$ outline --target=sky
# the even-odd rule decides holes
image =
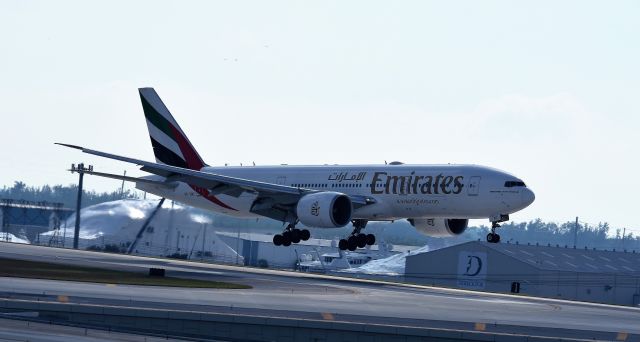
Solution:
[[[523,179],[536,194],[536,202],[511,218],[517,222],[537,218],[558,223],[576,219],[595,225],[602,221],[640,233],[637,217],[640,165],[638,156],[640,119],[640,1],[319,1],[313,2],[291,1],[0,1],[0,112],[3,148],[0,152],[0,186],[19,180],[32,185],[76,183],[78,177],[65,171],[72,163],[92,164],[97,171],[144,175],[134,166],[87,155],[52,144],[64,142],[148,160],[154,160],[136,88],[149,86],[155,88],[208,164],[347,164],[391,162],[480,164],[505,170]],[[88,177],[85,188],[111,192],[120,186],[119,181]]]

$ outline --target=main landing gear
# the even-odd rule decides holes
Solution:
[[[500,227],[500,222],[504,222],[509,220],[509,215],[505,215],[503,214],[498,217],[492,218],[490,218],[492,224],[491,231],[487,236],[486,238],[488,243],[499,243],[500,241],[500,235],[496,233],[496,229]]]
[[[375,235],[371,234],[364,234],[360,231],[365,228],[368,220],[358,219],[352,220],[354,229],[350,236],[346,239],[341,239],[338,245],[341,250],[347,250],[354,251],[358,248],[363,248],[367,245],[371,245],[375,244]]]
[[[306,241],[310,238],[310,234],[309,230],[305,229],[300,230],[296,228],[294,224],[288,224],[283,233],[282,234],[278,234],[273,237],[273,241],[274,245],[279,246],[289,246],[293,243],[298,243],[301,241]]]

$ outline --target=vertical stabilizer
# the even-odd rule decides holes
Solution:
[[[139,92],[155,157],[157,162],[169,165],[196,170],[199,170],[206,165],[176,121],[153,88],[139,88]]]

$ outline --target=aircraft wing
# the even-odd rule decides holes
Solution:
[[[237,197],[243,192],[252,192],[258,194],[252,210],[254,213],[279,220],[283,219],[283,209],[289,206],[294,206],[302,196],[311,193],[322,192],[318,190],[301,188],[222,175],[199,171],[126,157],[90,149],[75,145],[55,143],[59,145],[80,150],[85,153],[139,165],[141,170],[167,178],[166,186],[170,186],[176,182],[182,182],[207,189],[211,195],[225,194]],[[375,203],[373,198],[365,196],[357,196],[349,195],[355,208]],[[117,175],[105,174],[91,171],[87,173],[105,177],[121,179],[129,181],[146,181],[142,178],[124,177]]]

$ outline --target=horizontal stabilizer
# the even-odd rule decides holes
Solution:
[[[178,183],[176,182],[165,182],[148,179],[114,174],[105,173],[93,171],[85,170],[83,173],[96,176],[126,181],[138,183],[142,183],[151,184],[155,185],[169,188],[173,188],[177,187]],[[74,171],[73,169],[68,171]]]

